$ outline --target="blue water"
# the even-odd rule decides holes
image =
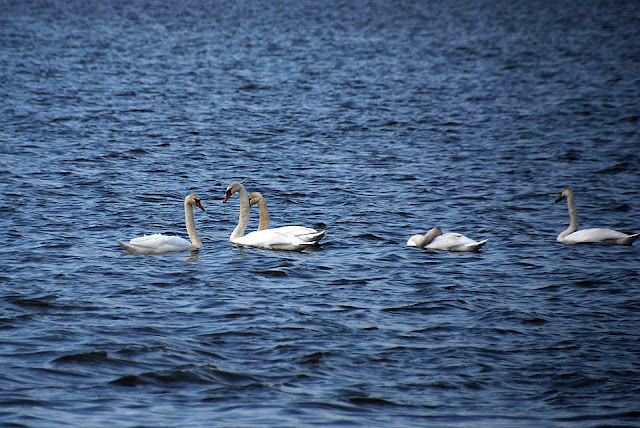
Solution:
[[[640,1],[505,1],[112,1],[0,1],[0,334],[0,426],[390,426],[637,426],[640,413],[640,246],[562,245],[554,240],[569,222],[566,203],[553,203],[563,187],[573,187],[582,225],[640,233]],[[227,242],[240,213],[237,196],[222,205],[226,185],[237,180],[268,198],[273,226],[297,224],[329,230],[321,246],[299,254],[233,247]],[[115,242],[153,233],[185,234],[182,200],[196,192],[207,211],[194,213],[205,246],[201,251],[160,256],[128,256]],[[480,253],[455,255],[406,247],[407,238],[436,226],[489,242]],[[249,229],[258,227],[255,210]]]

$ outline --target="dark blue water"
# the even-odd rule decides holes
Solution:
[[[574,189],[582,225],[640,232],[640,2],[630,1],[269,1],[64,1],[0,1],[0,342],[0,426],[286,426],[309,425],[402,426],[560,426],[637,425],[640,414],[640,253],[638,247],[556,244],[555,237],[569,224],[566,203],[552,203],[565,185]],[[239,212],[237,196],[223,206],[224,189],[233,180],[267,196],[273,226],[296,224],[329,230],[321,246],[299,254],[235,248],[227,242]],[[205,245],[200,251],[162,256],[128,256],[115,242],[151,233],[185,234],[182,201],[188,193],[197,193],[207,211],[195,213],[197,226]],[[407,238],[436,226],[477,239],[491,238],[481,253],[452,255],[406,247]],[[256,211],[249,228],[257,228]]]

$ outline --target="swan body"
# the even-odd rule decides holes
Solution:
[[[127,243],[118,240],[119,245],[125,249],[129,254],[160,254],[197,249],[203,247],[202,242],[199,237],[196,230],[193,212],[193,206],[196,206],[204,211],[199,198],[196,195],[192,194],[186,197],[184,202],[186,226],[190,241],[176,236],[171,236],[160,234],[147,235],[132,239]]]
[[[315,229],[301,226],[285,226],[273,229],[269,229],[270,222],[270,218],[266,201],[264,197],[258,192],[254,192],[249,195],[249,201],[250,207],[258,203],[260,215],[260,219],[258,231],[265,230],[271,230],[296,236],[305,241],[310,242],[317,242],[327,234],[326,230],[320,232]]]
[[[155,234],[151,235],[146,235],[142,237],[135,238],[126,243],[119,241],[118,242],[128,253],[135,254],[158,254],[183,251],[191,250],[196,248],[191,242],[183,238],[176,236],[171,236],[160,234]]]
[[[293,235],[272,230],[266,230],[262,231],[255,231],[229,241],[234,244],[272,250],[297,251],[301,251],[310,246],[315,245],[315,242],[307,242]]]
[[[568,228],[557,236],[557,241],[569,244],[584,243],[603,243],[613,245],[631,245],[640,235],[640,233],[631,235],[609,229],[601,228],[595,228],[578,230],[579,222],[572,189],[567,187],[562,190],[560,195],[555,202],[559,202],[564,199],[567,199],[568,207],[570,218],[570,224]]]
[[[442,234],[441,227],[435,227],[424,235],[413,235],[407,242],[407,246],[416,246],[423,249],[457,252],[472,252],[477,251],[489,240],[475,241],[459,233],[448,233]]]
[[[241,183],[233,182],[227,188],[223,204],[235,193],[239,193],[240,207],[240,214],[238,224],[230,236],[230,242],[237,245],[248,246],[272,250],[301,251],[308,247],[315,245],[318,241],[306,241],[292,234],[270,229],[254,231],[246,235],[244,233],[249,221],[249,213],[250,207],[249,198],[245,188]]]

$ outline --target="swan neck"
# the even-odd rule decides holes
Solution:
[[[578,230],[579,225],[579,221],[577,211],[575,205],[573,193],[569,193],[566,198],[567,200],[568,208],[570,219],[570,223],[569,227],[558,236],[558,240],[562,240],[564,238],[568,235]]]
[[[187,231],[191,242],[194,246],[199,248],[203,247],[201,239],[200,239],[196,229],[193,210],[193,206],[188,204],[185,200],[185,219]]]
[[[570,215],[570,224],[569,228],[572,232],[577,230],[579,226],[579,221],[577,211],[575,205],[574,198],[573,194],[569,194],[567,198],[569,215]]]
[[[263,197],[258,203],[260,215],[260,218],[258,230],[264,230],[269,229],[270,221],[270,217],[266,201]]]
[[[442,234],[441,227],[434,227],[424,235],[416,235],[414,241],[418,247],[422,248],[428,245],[437,236]]]
[[[249,220],[250,207],[248,195],[245,188],[241,186],[241,188],[238,192],[240,204],[240,212],[238,224],[230,236],[230,241],[235,239],[243,236],[246,228],[248,224]]]

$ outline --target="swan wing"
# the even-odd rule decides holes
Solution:
[[[306,242],[311,242],[316,243],[322,239],[326,235],[327,231],[326,230],[318,232],[316,229],[299,226],[286,226],[277,228],[271,230],[279,232],[296,236]]]
[[[481,247],[487,243],[489,239],[487,237],[487,239],[480,241],[474,241],[471,243],[466,244],[459,247],[455,251],[473,252],[478,251]]]
[[[297,236],[315,234],[319,232],[315,229],[301,226],[285,226],[272,229],[282,233],[286,233],[291,234]]]
[[[637,239],[640,234],[630,235],[609,229],[599,228],[592,228],[590,229],[586,229],[578,230],[568,235],[561,239],[561,242],[572,244],[577,243],[603,243],[615,245],[631,245],[635,239]]]
[[[159,234],[154,234],[152,235],[146,235],[142,237],[135,238],[126,243],[119,241],[118,242],[126,251],[132,254],[158,254],[182,251],[190,250],[196,248],[189,241],[177,236],[171,236]]]
[[[428,245],[427,244],[424,248],[436,250],[465,252],[476,251],[485,244],[489,240],[477,241],[473,240],[459,233],[446,233],[435,237]]]
[[[275,229],[267,229],[259,231],[255,231],[241,237],[232,239],[231,242],[235,244],[273,250],[301,251],[310,246],[315,245],[315,242],[307,242],[300,238],[294,235],[280,232]]]

